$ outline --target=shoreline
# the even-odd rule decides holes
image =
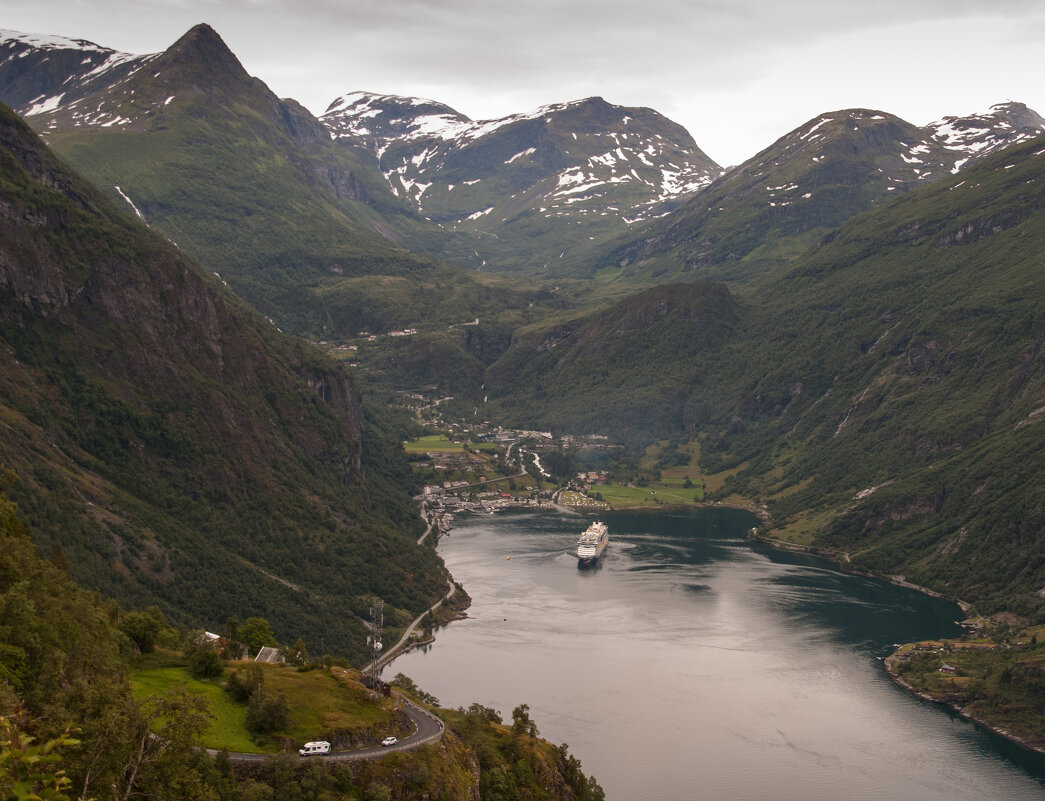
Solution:
[[[666,503],[654,505],[644,505],[617,507],[607,504],[608,508],[596,510],[600,512],[620,513],[643,512],[657,513],[675,511],[711,509],[732,509],[749,512],[764,522],[768,522],[770,515],[766,509],[755,504],[748,504],[717,502]],[[580,515],[586,514],[582,509],[565,506],[555,503],[554,507],[563,511]]]
[[[883,581],[898,586],[914,590],[934,598],[954,603],[967,615],[973,605],[961,599],[954,598],[926,587],[909,582],[903,575],[883,575],[850,567],[847,555],[830,549],[779,540],[758,534],[754,528],[748,538],[782,550],[788,550],[810,554],[824,558],[836,565],[842,571],[848,574]]]
[[[880,575],[847,567],[847,555],[829,549],[778,540],[759,534],[757,525],[748,531],[747,538],[779,549],[807,553],[825,558],[845,573],[874,579],[916,591],[931,597],[955,603],[967,616],[972,604],[962,600],[949,597],[939,592],[910,582],[903,576]],[[893,683],[920,700],[946,708],[963,718],[1018,746],[1045,757],[1045,746],[1036,746],[996,724],[980,718],[956,704],[918,690],[901,678],[892,668],[891,662],[899,649],[882,661],[885,671]],[[770,517],[767,510],[755,504],[733,504],[721,502],[695,504],[679,504],[606,510],[612,512],[658,512],[688,509],[729,508],[752,513],[764,523],[769,521]],[[382,667],[387,667],[397,656],[419,647],[434,643],[436,628],[432,636],[423,642],[410,643],[393,655]],[[554,503],[550,506],[558,512],[583,516],[583,511]],[[458,616],[441,625],[448,625],[456,620],[465,619],[469,616],[463,609]]]
[[[1034,753],[1045,756],[1045,745],[1036,745],[1002,727],[971,712],[956,703],[918,689],[899,676],[893,668],[893,661],[899,652],[901,646],[895,649],[891,655],[882,659],[884,670],[893,683],[920,700],[948,709],[969,722],[979,725],[1007,741]],[[845,573],[887,582],[891,584],[913,590],[934,598],[954,603],[967,615],[972,607],[970,603],[908,581],[902,576],[880,575],[866,571],[846,568],[847,555],[826,549],[782,541],[759,535],[753,530],[749,538],[780,549],[808,553],[828,559]],[[959,621],[960,625],[967,626],[971,621],[967,616],[965,621]]]
[[[1045,756],[1045,746],[1036,745],[994,723],[986,720],[968,711],[956,703],[934,696],[927,692],[919,690],[899,676],[893,668],[892,663],[900,649],[896,649],[893,654],[883,660],[884,669],[892,681],[911,695],[921,700],[950,710],[962,718],[980,726],[1011,743],[1037,754]]]

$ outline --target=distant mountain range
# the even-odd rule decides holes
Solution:
[[[992,153],[1045,132],[1045,120],[1022,104],[1010,103],[995,106],[986,114],[964,118],[950,117],[921,129],[887,113],[856,108],[822,115],[791,132],[690,199],[679,211],[638,231],[603,250],[585,266],[591,272],[605,271],[620,279],[662,281],[688,277],[741,282],[784,264],[815,240],[856,215],[890,201],[898,193],[954,174]]]
[[[544,238],[563,242],[558,253],[543,252],[543,266],[566,250],[572,253],[580,242],[625,229],[629,224],[665,214],[674,203],[708,185],[723,171],[697,147],[687,131],[650,109],[615,107],[599,97],[551,106],[497,120],[474,122],[445,106],[425,100],[356,93],[337,99],[320,119],[340,141],[350,141],[369,149],[378,157],[380,170],[397,196],[409,198],[427,219],[450,230],[470,233],[483,268],[532,267],[542,253],[527,246],[538,228]],[[568,226],[580,224],[586,236],[580,237]],[[521,262],[514,264],[502,253],[507,249]]]
[[[13,104],[61,157],[288,331],[344,339],[410,326],[420,333],[376,355],[361,374],[399,388],[431,383],[504,422],[610,434],[633,445],[697,435],[706,471],[729,475],[718,499],[754,498],[770,508],[777,536],[804,544],[830,545],[858,566],[907,577],[985,606],[1045,618],[1043,550],[1042,408],[1042,187],[1045,120],[1017,102],[919,127],[879,110],[849,109],[822,114],[725,173],[678,126],[649,109],[624,108],[593,98],[477,123],[434,101],[353,92],[340,98],[318,119],[249,76],[213,29],[197,25],[162,55],[129,57],[88,43],[4,34],[0,44],[0,99]]]
[[[1019,103],[1000,104],[981,116],[950,117],[920,129],[883,112],[850,110],[821,115],[727,174],[703,153],[684,129],[651,109],[619,107],[597,98],[550,106],[496,120],[475,122],[437,101],[353,92],[336,99],[318,120],[292,100],[278,100],[260,81],[249,76],[213,30],[201,24],[160,55],[127,55],[82,40],[0,33],[0,98],[48,136],[53,146],[102,186],[106,186],[206,262],[218,255],[227,267],[244,253],[319,287],[326,276],[372,273],[376,253],[405,264],[413,258],[402,246],[474,269],[549,276],[588,275],[642,282],[683,276],[743,279],[812,237],[914,185],[944,176],[1045,129],[1045,120]],[[200,163],[217,159],[203,174],[178,175],[180,160],[139,144],[117,162],[108,152],[130,132],[142,132]],[[271,287],[252,287],[233,268],[232,285],[267,313],[282,318]],[[218,192],[210,217],[224,218],[221,230],[179,210],[179,199],[189,193],[197,209]],[[241,152],[220,153],[200,125],[204,122]],[[367,250],[366,265],[351,262],[346,240]],[[257,199],[251,208],[223,202],[228,192]],[[279,213],[281,241],[265,245]],[[655,222],[687,200],[683,212]],[[290,221],[298,215],[307,235]]]

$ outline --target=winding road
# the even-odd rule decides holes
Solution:
[[[354,761],[379,758],[391,752],[411,750],[440,739],[446,727],[439,718],[395,692],[394,695],[404,712],[414,724],[414,732],[400,740],[393,746],[376,746],[349,751],[338,751],[320,756],[299,757],[299,761],[316,758],[332,761]],[[231,761],[242,762],[261,762],[275,754],[229,752],[228,757]],[[220,752],[215,749],[205,749],[209,755],[216,756]]]
[[[333,761],[352,761],[379,758],[391,752],[410,750],[440,739],[446,727],[439,718],[411,701],[398,692],[393,690],[397,702],[414,725],[414,733],[400,739],[394,746],[377,746],[349,751],[340,751],[316,757]],[[456,593],[456,585],[449,580],[447,594],[440,600],[412,621],[398,641],[374,663],[366,670],[381,669],[397,656],[425,616],[436,609]],[[241,752],[228,752],[229,760],[243,762],[260,762],[273,755]],[[215,756],[220,752],[215,749],[205,749],[209,755]],[[314,757],[299,757],[302,761]]]

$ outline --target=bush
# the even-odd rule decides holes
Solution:
[[[218,653],[213,648],[197,648],[189,655],[189,672],[196,679],[219,678],[225,669]]]
[[[245,673],[237,669],[229,676],[225,685],[225,690],[237,701],[243,703],[248,702],[252,694],[262,689],[264,682],[264,674],[257,664],[251,664],[246,667]]]
[[[289,725],[289,711],[285,696],[281,693],[278,698],[266,692],[262,689],[258,689],[250,696],[245,721],[245,727],[254,735],[265,734],[284,729]]]

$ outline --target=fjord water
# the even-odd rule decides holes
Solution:
[[[588,520],[572,515],[531,513],[463,518],[438,547],[449,568],[474,599],[467,619],[440,629],[434,645],[399,657],[385,674],[404,673],[450,708],[477,702],[498,709],[509,723],[512,708],[526,702],[543,738],[566,744],[614,801],[637,799],[731,801],[763,799],[822,801],[893,798],[948,799],[1045,799],[1045,762],[930,704],[914,699],[891,683],[877,660],[896,642],[957,634],[958,607],[907,589],[838,572],[825,561],[745,541],[744,533],[754,522],[745,512],[718,509],[684,513],[606,515],[612,543],[596,568],[579,570],[571,549]]]

